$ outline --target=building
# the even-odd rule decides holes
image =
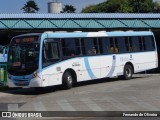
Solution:
[[[61,13],[62,11],[62,3],[60,2],[54,1],[56,2],[52,1],[54,2],[49,2],[48,5],[48,13]]]

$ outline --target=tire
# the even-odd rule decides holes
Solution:
[[[125,65],[124,70],[124,79],[128,80],[132,78],[133,73],[133,69],[131,65]]]
[[[73,78],[72,74],[68,71],[66,72],[65,72],[62,79],[63,85],[64,88],[67,89],[71,89],[73,86]]]

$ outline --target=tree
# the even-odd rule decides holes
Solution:
[[[37,13],[35,12],[39,11],[38,5],[36,4],[34,0],[29,0],[25,3],[27,4],[24,4],[24,8],[23,6],[22,9],[24,12],[25,13]]]
[[[65,13],[75,13],[76,9],[74,6],[70,5],[65,5],[62,12]]]
[[[83,9],[82,8],[82,13],[97,13],[98,11],[96,6],[94,5],[90,5],[88,6]]]
[[[160,11],[160,7],[159,3],[155,2],[154,5],[155,3],[154,7],[154,11],[155,13],[159,13]]]
[[[133,10],[132,6],[128,5],[130,4],[129,1],[131,0],[117,0],[119,1],[115,0],[109,0],[105,3],[106,7],[104,5],[105,11],[105,12],[109,12],[110,13],[114,12],[119,13],[128,13],[133,12]]]
[[[155,2],[152,1],[154,0],[130,0],[130,3],[133,7],[133,11],[139,13],[143,13],[154,12],[154,7],[156,6]]]
[[[140,13],[138,12],[143,13],[147,13],[152,12],[152,13],[156,12],[160,12],[160,5],[152,0],[107,0],[107,1],[100,3],[96,5],[88,6],[86,8],[82,9],[82,13],[101,13],[99,12],[104,13]]]
[[[82,13],[86,13],[86,12],[90,13],[94,12],[95,13],[107,13],[122,12],[126,12],[124,13],[128,12],[132,12],[133,10],[131,6],[129,6],[129,0],[110,0],[106,1],[96,5],[88,6],[86,8],[82,9]]]

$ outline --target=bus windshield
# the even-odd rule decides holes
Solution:
[[[9,47],[8,58],[8,72],[13,75],[27,75],[31,74],[36,70],[38,69],[39,58],[39,54],[40,44],[38,40],[38,36],[34,37],[28,37],[14,38],[11,43]]]

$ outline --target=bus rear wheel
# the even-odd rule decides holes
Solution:
[[[66,72],[65,72],[62,78],[63,83],[63,87],[66,89],[71,89],[73,86],[73,78],[72,74],[68,71]]]
[[[126,66],[125,64],[124,71],[124,79],[128,80],[132,78],[133,72],[133,70],[132,66],[127,64]]]

